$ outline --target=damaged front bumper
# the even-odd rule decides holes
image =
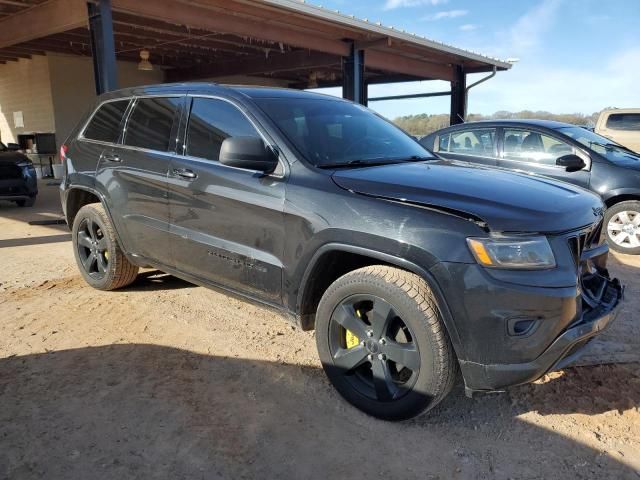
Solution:
[[[601,291],[600,302],[592,309],[585,313],[554,340],[548,348],[534,360],[525,363],[503,364],[483,364],[466,361],[461,361],[461,367],[464,373],[467,392],[496,390],[511,386],[532,382],[551,371],[563,368],[569,365],[579,357],[583,349],[590,340],[610,326],[617,315],[623,298],[624,290],[617,279],[605,279],[604,287]]]

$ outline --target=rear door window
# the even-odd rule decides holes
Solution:
[[[173,124],[180,101],[180,97],[155,97],[138,99],[130,115],[127,123],[124,144],[129,146],[164,152],[168,151]]]
[[[218,161],[220,149],[223,141],[228,137],[243,136],[259,137],[258,132],[245,115],[233,105],[228,102],[222,100],[206,98],[194,98],[191,111],[187,130],[186,155],[195,157]]]
[[[640,113],[616,113],[614,114],[610,114],[607,120],[606,128],[614,130],[640,131]]]
[[[92,140],[110,143],[116,143],[120,135],[120,128],[123,117],[129,103],[129,99],[123,100],[113,101],[102,104],[95,113],[88,124],[83,134],[84,138]]]
[[[496,128],[489,128],[487,129],[479,129],[458,131],[440,138],[440,151],[458,154],[462,154],[476,156],[495,157],[495,152]]]

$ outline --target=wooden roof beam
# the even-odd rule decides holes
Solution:
[[[263,22],[221,13],[212,14],[208,9],[199,6],[181,3],[179,8],[176,8],[175,2],[170,0],[155,0],[151,2],[135,0],[112,0],[113,9],[146,17],[163,20],[170,18],[176,23],[180,23],[207,30],[234,34],[243,37],[250,37],[305,48],[336,55],[345,56],[349,54],[350,46],[342,41],[316,37],[312,35]]]
[[[303,69],[323,68],[332,65],[341,65],[341,57],[324,53],[312,53],[305,50],[286,54],[273,53],[268,59],[264,57],[250,61],[239,61],[175,70],[167,73],[167,81],[174,82],[238,75],[249,75],[272,74],[280,72],[288,72]]]
[[[86,2],[82,0],[51,0],[34,8],[30,8],[0,19],[0,48],[9,46],[61,32],[80,26],[87,25],[88,19]]]
[[[454,75],[453,68],[449,65],[442,65],[405,57],[392,53],[373,50],[366,51],[364,60],[365,68],[370,67],[389,72],[405,74],[425,79],[436,79],[450,81],[454,80]]]

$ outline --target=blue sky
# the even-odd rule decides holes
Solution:
[[[503,59],[518,58],[519,62],[510,70],[471,90],[468,112],[488,114],[500,110],[545,110],[557,113],[592,113],[607,107],[640,107],[640,0],[322,0],[323,7],[402,29],[459,47]],[[371,103],[371,107],[390,118],[408,114],[448,112],[448,97]],[[446,82],[420,82],[370,87],[370,96],[436,91],[449,89]],[[469,75],[469,84],[484,75]]]

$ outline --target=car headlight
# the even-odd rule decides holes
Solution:
[[[513,238],[468,238],[467,243],[477,262],[483,266],[493,268],[530,270],[539,269],[548,269],[556,266],[554,255],[546,237],[540,235],[539,237]]]

